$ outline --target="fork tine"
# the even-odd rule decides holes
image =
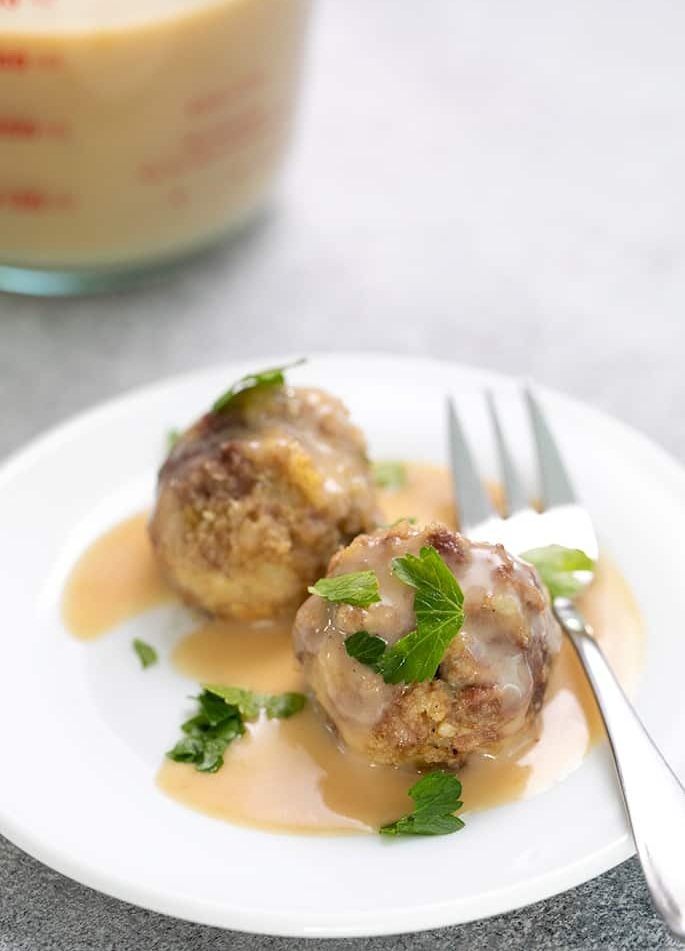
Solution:
[[[447,404],[448,414],[448,433],[449,459],[454,495],[458,505],[461,531],[466,531],[471,527],[477,525],[496,514],[480,480],[473,456],[464,435],[457,413],[453,398],[448,398]]]
[[[500,466],[500,470],[506,494],[506,510],[509,515],[529,507],[529,503],[504,437],[493,392],[489,389],[486,393],[486,399],[494,433]]]
[[[544,416],[541,408],[530,387],[526,386],[524,392],[536,445],[542,492],[542,499],[545,508],[576,502],[576,497],[556,443]]]

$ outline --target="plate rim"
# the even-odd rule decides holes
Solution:
[[[197,923],[251,933],[295,937],[360,937],[409,933],[492,917],[541,901],[596,877],[630,857],[635,851],[629,833],[583,858],[520,884],[481,893],[458,905],[450,901],[408,907],[397,914],[390,928],[376,912],[355,912],[342,927],[331,913],[310,913],[304,925],[300,913],[270,912],[266,923],[262,911],[186,898],[163,889],[133,884],[87,860],[71,858],[22,825],[16,826],[0,805],[0,832],[18,848],[67,877],[123,901],[157,912]],[[278,354],[253,357],[247,356],[167,376],[121,392],[68,417],[42,431],[0,461],[0,490],[27,466],[34,465],[43,453],[59,448],[61,443],[111,412],[123,411],[149,394],[227,371],[231,373],[260,361],[274,366],[291,358]],[[538,391],[568,404],[620,432],[639,449],[647,450],[666,477],[672,480],[685,497],[685,468],[672,454],[640,430],[598,408],[557,389],[536,383]],[[454,368],[455,376],[498,379],[509,384],[517,379],[516,375],[447,359],[381,350],[309,351],[311,361],[331,359],[338,361],[383,361]]]

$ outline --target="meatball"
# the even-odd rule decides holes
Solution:
[[[221,412],[209,412],[181,436],[159,472],[157,503],[150,524],[150,536],[164,576],[186,601],[219,616],[249,620],[267,618],[298,607],[309,585],[323,573],[332,554],[360,532],[371,530],[377,523],[375,491],[363,435],[352,423],[342,402],[320,390],[279,386],[258,389],[242,395]]]
[[[378,579],[381,600],[365,608],[330,602],[312,595],[298,611],[294,628],[295,649],[314,697],[346,744],[378,763],[420,766],[432,765],[459,766],[471,752],[491,750],[528,727],[542,705],[552,657],[560,649],[561,633],[551,611],[548,597],[533,567],[509,555],[502,546],[471,542],[441,524],[417,528],[405,521],[388,529],[360,536],[331,559],[328,576],[373,569]],[[465,619],[460,632],[451,642],[433,680],[408,684],[387,684],[377,672],[347,655],[344,640],[359,629],[381,637],[391,644],[415,629],[414,589],[391,573],[393,558],[410,553],[418,555],[422,546],[431,546],[439,553],[463,589]]]

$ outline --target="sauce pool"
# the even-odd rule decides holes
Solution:
[[[261,720],[249,725],[247,735],[227,748],[224,767],[215,774],[201,773],[186,764],[164,760],[156,779],[161,790],[178,801],[216,818],[267,829],[303,833],[346,833],[371,831],[411,810],[407,790],[419,775],[413,771],[373,765],[351,751],[343,749],[311,704],[290,720]],[[601,722],[592,694],[570,643],[565,639],[552,671],[541,716],[533,731],[496,756],[474,755],[460,771],[466,813],[538,794],[577,768],[594,742],[603,734]],[[156,572],[144,515],[137,515],[106,533],[85,553],[73,571],[64,592],[64,622],[79,637],[90,638],[170,596]],[[178,641],[171,659],[177,670],[194,681],[232,684],[264,692],[304,690],[302,675],[292,651],[289,619],[274,622],[207,621]],[[617,567],[602,555],[593,585],[583,596],[581,607],[624,687],[630,692],[637,681],[643,650],[643,625],[636,603]],[[423,521],[439,520],[456,527],[448,470],[428,464],[408,463],[406,485],[379,493],[383,514],[388,522],[407,515]]]
[[[172,599],[174,595],[161,579],[147,533],[147,516],[143,513],[131,517],[114,526],[96,540],[79,560],[70,574],[63,594],[62,613],[65,626],[78,638],[86,640],[94,638],[132,617],[162,602]]]

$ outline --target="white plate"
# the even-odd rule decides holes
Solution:
[[[132,664],[130,642],[133,632],[167,649],[189,623],[178,607],[159,608],[90,645],[71,639],[60,622],[59,603],[64,577],[82,549],[109,525],[149,504],[166,431],[198,414],[226,385],[249,370],[282,362],[272,357],[174,379],[117,399],[56,429],[10,460],[0,472],[0,571],[3,611],[0,662],[3,779],[0,785],[0,831],[32,855],[84,884],[154,910],[208,924],[272,934],[352,936],[402,932],[456,923],[513,909],[581,883],[630,856],[632,848],[605,744],[595,749],[577,772],[540,797],[473,815],[460,836],[385,842],[376,837],[300,837],[239,828],[192,812],[158,792],[153,776],[180,720],[190,685],[163,663],[142,676]],[[604,541],[627,576],[645,613],[649,630],[645,667],[637,699],[638,709],[677,771],[685,774],[685,696],[682,690],[685,649],[679,606],[684,583],[679,555],[685,533],[685,473],[657,447],[622,425],[558,394],[543,390],[544,403]],[[485,384],[515,396],[515,382],[493,374],[429,360],[356,354],[317,357],[291,375],[294,382],[321,384],[341,396],[366,431],[373,456],[444,459],[443,397],[449,389],[459,395],[485,466],[494,470],[489,433],[478,395]],[[520,432],[521,460],[527,462],[529,449],[521,412],[512,398],[509,422]]]

